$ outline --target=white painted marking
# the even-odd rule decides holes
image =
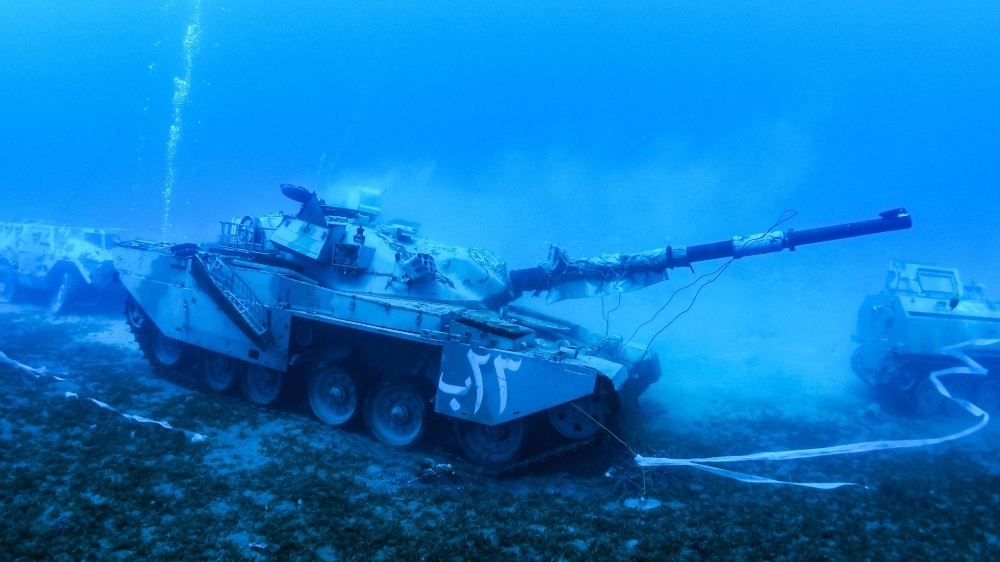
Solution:
[[[483,396],[483,381],[480,366],[489,362],[490,355],[481,356],[477,354],[470,348],[467,354],[468,359],[472,368],[475,379],[476,387],[476,401],[473,414],[475,415],[481,407]]]
[[[505,410],[508,396],[507,387],[507,383],[505,369],[512,371],[517,371],[521,365],[520,359],[516,361],[509,359],[505,359],[498,355],[494,362],[494,365],[497,377],[500,394],[500,402],[499,413],[502,414]]]

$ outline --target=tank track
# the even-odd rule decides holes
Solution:
[[[155,369],[158,365],[154,358],[152,350],[152,340],[153,334],[149,328],[152,324],[145,312],[141,309],[131,296],[128,297],[124,305],[124,313],[126,317],[126,322],[133,336],[133,339],[138,346],[145,360]],[[141,319],[137,326],[135,319]]]
[[[916,414],[923,417],[935,415],[943,412],[954,415],[962,415],[965,410],[946,400],[928,378],[931,372],[961,365],[955,358],[936,356],[887,356],[877,369],[865,369],[860,360],[864,347],[860,346],[851,354],[851,368],[859,378],[878,392],[886,399],[904,404]],[[974,375],[949,375],[940,379],[953,397],[970,401],[991,415],[1000,412],[1000,383],[994,369],[985,377]]]
[[[600,435],[596,435],[589,438],[569,442],[550,450],[535,454],[501,467],[487,468],[483,470],[484,474],[495,476],[507,475],[530,467],[555,458],[563,456],[594,444],[598,439]]]
[[[165,365],[158,359],[154,350],[155,340],[158,330],[146,314],[132,297],[128,296],[125,305],[126,322],[141,353],[143,358],[157,376],[170,380],[180,379],[189,384],[194,384],[199,387],[204,386],[197,374],[190,369],[186,369],[181,366],[170,367]]]

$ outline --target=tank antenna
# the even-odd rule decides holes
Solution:
[[[57,223],[62,223],[64,217],[66,213],[78,200],[78,196],[83,189],[90,181],[110,154],[121,137],[123,132],[119,131],[116,136],[111,142],[106,150],[99,158],[88,174],[71,197],[67,200],[67,204],[64,206],[57,219]]]

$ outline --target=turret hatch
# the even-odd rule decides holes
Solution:
[[[332,237],[332,229],[319,226],[297,218],[287,217],[285,219],[272,235],[270,242],[280,249],[315,260],[328,261],[330,257],[330,246],[329,241]]]

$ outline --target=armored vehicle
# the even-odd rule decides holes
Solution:
[[[952,396],[969,400],[987,412],[995,413],[1000,405],[1000,345],[988,341],[1000,338],[1000,302],[988,300],[981,284],[962,285],[957,269],[923,263],[894,260],[890,263],[883,292],[866,297],[858,313],[857,328],[851,339],[860,344],[851,357],[852,370],[867,384],[892,396],[904,396],[919,414],[930,415],[941,411],[946,401],[927,376],[932,372],[964,364],[946,348],[969,342],[977,342],[964,352],[988,371],[987,376],[953,374],[941,379]]]
[[[528,462],[588,442],[623,409],[635,405],[637,397],[660,376],[658,360],[644,349],[513,304],[524,293],[548,293],[548,301],[619,293],[667,280],[668,270],[702,261],[770,253],[807,244],[911,227],[904,209],[887,212],[880,219],[801,231],[775,231],[708,244],[575,260],[553,245],[548,260],[539,266],[509,271],[501,258],[486,250],[455,247],[419,237],[415,223],[379,220],[379,209],[363,200],[353,208],[331,206],[303,188],[285,184],[281,191],[302,206],[296,214],[279,213],[224,222],[216,244],[202,246],[130,241],[112,250],[121,281],[131,295],[126,304],[127,320],[148,360],[156,366],[195,372],[209,390],[224,391],[238,386],[251,402],[268,406],[287,393],[304,396],[317,419],[337,427],[360,417],[376,440],[402,448],[417,443],[427,428],[443,437],[445,420],[454,427],[458,445],[471,460],[493,468]]]
[[[81,298],[112,290],[114,275],[111,248],[120,241],[116,233],[103,229],[53,226],[35,223],[0,223],[0,302],[11,302],[25,289],[48,293],[52,312],[63,313]]]

